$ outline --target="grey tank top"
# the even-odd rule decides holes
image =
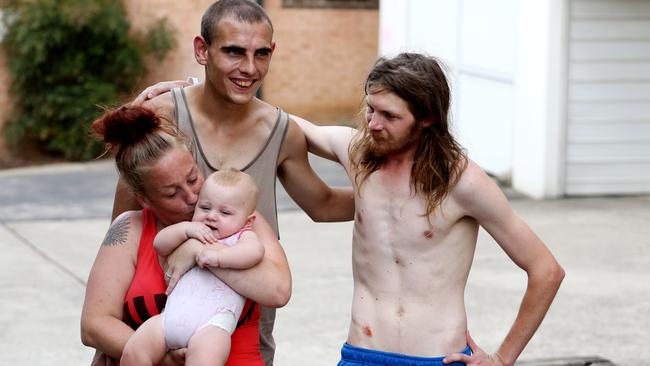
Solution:
[[[250,175],[257,185],[260,193],[257,206],[257,210],[269,223],[279,238],[275,189],[277,170],[277,163],[280,149],[288,129],[288,115],[278,108],[278,116],[270,135],[254,159],[241,170]],[[195,162],[206,177],[217,169],[209,163],[199,140],[183,89],[172,89],[172,95],[175,106],[174,111],[174,117],[181,131],[193,141],[195,147],[193,153]],[[262,306],[260,308],[261,313],[259,325],[259,338],[260,350],[266,366],[273,366],[275,343],[272,333],[275,319],[275,309]],[[217,148],[214,146],[205,146],[209,148]]]
[[[269,223],[279,238],[279,233],[277,215],[276,197],[275,193],[276,188],[277,163],[281,146],[288,129],[288,115],[278,107],[278,116],[270,135],[254,159],[240,170],[249,174],[256,183],[260,193],[257,205],[257,210]],[[174,112],[174,117],[181,131],[194,141],[194,159],[205,177],[218,169],[211,165],[207,158],[202,145],[197,135],[193,120],[189,109],[185,93],[182,88],[172,89],[172,95],[175,107]],[[206,148],[217,148],[212,145]]]

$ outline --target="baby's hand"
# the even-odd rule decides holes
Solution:
[[[196,262],[199,267],[204,268],[207,266],[212,267],[219,267],[219,254],[217,249],[213,248],[204,248],[196,255]]]
[[[198,240],[204,244],[209,244],[216,243],[217,239],[213,233],[211,228],[204,224],[200,222],[189,222],[186,227],[186,236],[189,238],[193,238]]]

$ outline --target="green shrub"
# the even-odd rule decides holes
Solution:
[[[11,90],[15,113],[7,123],[6,138],[10,145],[15,147],[23,143],[39,146],[51,153],[60,154],[70,160],[80,160],[97,156],[102,147],[87,134],[89,123],[103,111],[98,106],[114,105],[131,93],[135,83],[146,73],[144,61],[148,52],[162,58],[174,45],[170,29],[164,19],[153,25],[148,35],[133,35],[122,2],[117,0],[14,0],[3,2],[3,20],[6,32],[3,41],[12,80]]]

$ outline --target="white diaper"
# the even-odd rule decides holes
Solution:
[[[210,325],[215,326],[224,330],[231,335],[234,331],[236,327],[238,320],[235,316],[235,314],[229,311],[225,311],[216,314],[203,326],[200,329]]]

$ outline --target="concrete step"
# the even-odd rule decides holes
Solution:
[[[516,362],[516,366],[617,366],[606,359],[601,358],[596,356],[590,356],[588,357],[578,357],[556,358],[550,358],[531,360]]]

